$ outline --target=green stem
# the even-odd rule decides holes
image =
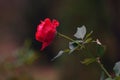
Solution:
[[[97,58],[97,62],[103,71],[104,71],[107,76],[111,78],[111,76],[103,65],[100,60],[100,58]]]
[[[57,33],[58,35],[64,38],[73,42],[74,42],[80,46],[83,46],[71,38],[65,35],[58,32]]]
[[[58,32],[57,33],[58,35],[62,37],[71,41],[74,42],[74,40],[67,36]]]

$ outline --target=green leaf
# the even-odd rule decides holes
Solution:
[[[80,62],[83,64],[88,65],[96,61],[96,58],[87,58],[82,61]]]
[[[106,79],[104,80],[114,80],[116,79],[108,78]]]
[[[61,56],[64,52],[63,50],[60,50],[56,56],[50,61],[52,61]]]
[[[70,48],[69,54],[70,54],[75,50],[76,50],[77,47],[78,49],[78,43],[77,45],[78,41],[74,41],[76,42],[69,42],[69,50]]]
[[[120,60],[119,62],[115,63],[115,65],[113,69],[115,71],[115,75],[118,76],[120,76]]]
[[[120,76],[116,76],[115,79],[116,80],[120,80]]]
[[[87,38],[89,39],[86,39],[84,43],[88,43],[92,41],[92,38]]]
[[[66,49],[65,48],[64,53],[69,53],[70,51],[70,49]]]
[[[102,71],[100,78],[100,80],[105,80],[105,73]]]
[[[101,45],[97,45],[97,52],[98,54],[97,55],[101,57],[103,56],[105,51],[105,47]]]
[[[77,40],[76,42],[69,42],[69,49],[72,50],[74,49],[78,46],[77,42],[78,44]]]
[[[93,32],[92,30],[90,33],[86,34],[85,39],[89,38]]]
[[[36,56],[33,50],[29,50],[27,54],[24,56],[25,62],[27,64],[32,64],[37,58],[37,54]]]
[[[74,36],[79,39],[83,39],[85,37],[86,31],[86,27],[83,25],[82,27],[78,27],[76,33],[75,32]]]

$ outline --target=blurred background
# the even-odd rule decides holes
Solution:
[[[11,58],[6,60],[7,61],[13,60],[13,56],[16,50],[21,49],[24,45],[25,40],[30,40],[31,44],[30,49],[34,51],[33,53],[34,53],[39,57],[33,65],[29,66],[27,66],[27,71],[26,69],[26,65],[23,69],[24,72],[24,70],[33,76],[33,78],[33,80],[99,80],[100,74],[100,68],[94,64],[90,65],[89,67],[85,66],[80,63],[80,58],[77,53],[73,54],[69,55],[69,56],[65,54],[61,57],[55,61],[51,61],[52,58],[62,49],[68,48],[68,41],[65,40],[61,38],[56,37],[52,44],[45,49],[44,51],[40,52],[41,43],[37,42],[35,39],[35,34],[37,25],[39,24],[41,20],[43,20],[47,17],[51,18],[52,19],[57,19],[60,23],[60,25],[57,30],[58,31],[73,38],[73,34],[76,32],[76,28],[79,26],[85,25],[89,33],[92,29],[93,31],[93,35],[92,35],[95,39],[98,38],[102,44],[106,45],[107,48],[104,56],[102,60],[104,62],[103,63],[110,73],[112,73],[112,69],[114,65],[114,63],[120,60],[120,52],[119,54],[120,46],[120,0],[58,0],[60,1],[54,0],[0,0],[0,57],[1,63],[7,57]],[[8,80],[3,76],[11,76],[11,73],[7,72],[7,75],[6,75],[4,71],[0,73],[0,80]],[[32,79],[32,78],[28,79],[25,78],[21,79],[17,79],[10,78],[9,80],[28,80]],[[18,70],[17,68],[17,74],[18,72],[19,68]],[[14,72],[13,74],[12,76],[14,76]]]

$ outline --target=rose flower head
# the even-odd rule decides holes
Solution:
[[[35,37],[37,41],[42,42],[42,46],[41,50],[45,50],[43,49],[48,46],[49,44],[50,46],[50,44],[53,40],[55,36],[57,31],[56,32],[56,27],[60,26],[59,25],[59,22],[57,20],[53,19],[52,21],[48,18],[47,17],[44,21],[40,21],[42,22],[37,26],[37,30],[35,34]]]

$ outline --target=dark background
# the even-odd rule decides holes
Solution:
[[[62,0],[58,1],[54,0],[0,0],[0,55],[3,57],[8,55],[18,48],[21,47],[26,39],[30,39],[32,42],[32,48],[37,51],[39,52],[40,46],[41,48],[41,43],[37,42],[34,37],[37,25],[40,23],[40,20],[44,20],[47,16],[48,17],[52,19],[57,19],[60,23],[60,25],[57,30],[58,31],[71,37],[74,38],[73,35],[75,32],[77,27],[80,26],[85,25],[88,31],[88,32],[92,30],[94,31],[92,36],[99,39],[102,43],[102,44],[106,45],[107,49],[104,56],[103,61],[103,62],[110,72],[112,72],[112,70],[114,63],[120,60],[120,56],[119,52],[120,46],[120,16],[120,0]],[[88,79],[92,80],[98,80],[99,75],[98,70],[99,72],[99,68],[93,67],[93,65],[88,68],[80,64],[79,63],[79,56],[76,54],[72,54],[74,55],[68,56],[64,55],[64,59],[63,57],[62,60],[58,61],[59,66],[61,67],[60,69],[62,73],[61,74],[63,80],[77,80],[81,79],[83,80],[87,80],[86,76],[88,76]],[[57,39],[57,37],[49,47],[48,47],[43,51],[39,53],[39,54],[44,57],[39,61],[40,65],[44,65],[48,66],[49,65],[53,65],[53,62],[50,61],[57,53],[59,50],[64,49],[68,47],[68,41],[67,41],[63,39]],[[89,73],[92,72],[93,74]],[[93,76],[96,75],[96,77]]]

